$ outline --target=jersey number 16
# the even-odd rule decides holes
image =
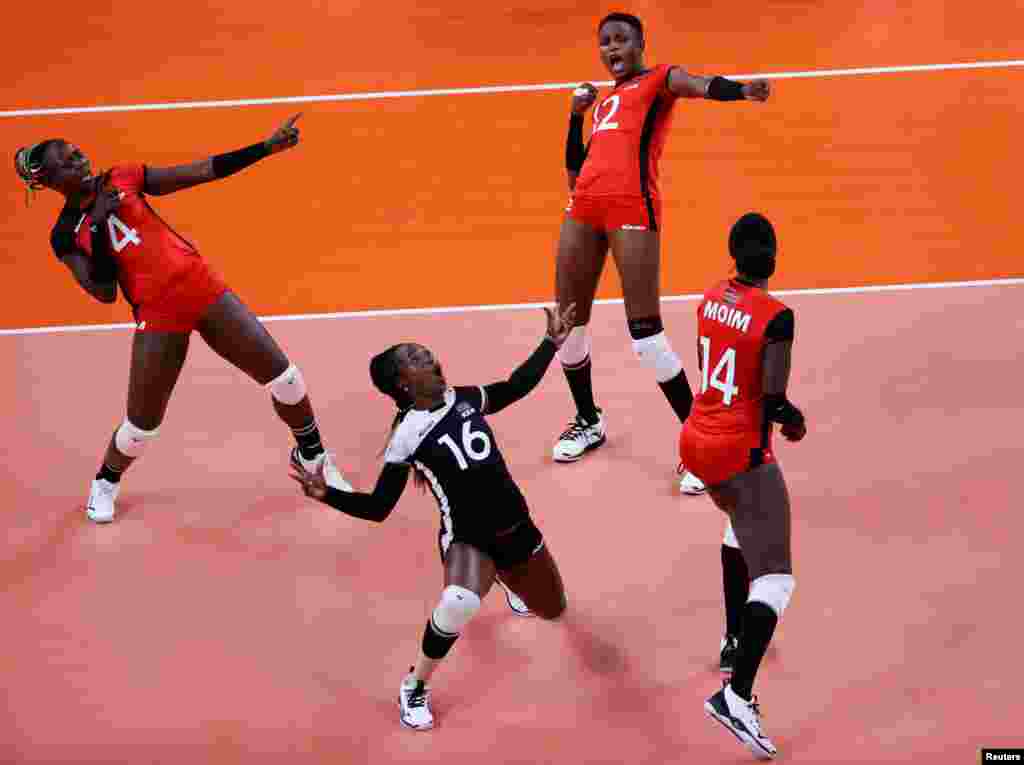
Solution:
[[[487,458],[491,452],[491,441],[486,432],[480,431],[472,431],[471,426],[472,422],[468,420],[463,423],[462,434],[462,450],[458,446],[448,433],[438,439],[438,443],[447,447],[453,454],[461,470],[466,470],[469,466],[466,456],[475,461],[481,461]]]
[[[736,352],[734,348],[728,347],[723,352],[709,378],[709,371],[711,351],[711,342],[709,337],[699,337],[702,355],[701,366],[702,375],[701,384],[701,393],[707,391],[709,387],[722,392],[724,406],[730,406],[734,397],[738,395],[739,390],[735,383],[735,374]]]

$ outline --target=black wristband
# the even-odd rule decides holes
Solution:
[[[734,101],[745,100],[742,83],[730,80],[720,76],[715,76],[708,85],[706,96],[708,99],[721,101]]]
[[[260,142],[238,150],[213,156],[212,161],[213,172],[215,178],[224,178],[236,173],[269,155],[269,151],[264,143]]]
[[[804,424],[804,414],[790,402],[783,393],[765,396],[765,415],[768,420],[784,425],[799,426]]]
[[[91,248],[90,269],[89,276],[95,283],[108,283],[116,280],[117,268],[116,261],[112,255],[106,221],[93,222],[90,227],[90,240]]]
[[[583,141],[583,127],[584,119],[582,114],[571,113],[566,145],[566,152],[565,159],[567,171],[578,173],[582,168],[585,158],[585,149]]]

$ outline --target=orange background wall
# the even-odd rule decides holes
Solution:
[[[0,119],[0,144],[7,152],[46,137],[64,137],[82,146],[99,169],[124,160],[170,165],[264,139],[292,111],[303,110],[301,147],[222,182],[155,200],[155,206],[223,272],[237,292],[260,314],[546,300],[552,295],[554,250],[566,192],[562,160],[568,91],[260,107]],[[724,239],[731,220],[751,208],[767,212],[779,229],[782,254],[777,287],[807,287],[1024,276],[1024,238],[1016,209],[1021,68],[776,81],[769,104],[680,103],[662,165],[665,204],[663,293],[696,292],[727,269]],[[23,3],[9,10],[0,109],[241,98],[606,79],[597,59],[594,24],[610,5],[574,1],[496,4],[452,0],[441,11],[414,3],[326,2],[239,4],[182,0],[172,6],[95,2],[45,16]],[[968,4],[743,2],[727,13],[713,2],[660,3],[647,0],[629,5],[648,25],[648,64],[672,62],[698,73],[740,73],[1015,59],[1024,14],[1009,2],[992,2],[981,15]],[[0,187],[0,277],[8,288],[0,306],[0,327],[127,321],[127,305],[101,306],[83,294],[49,251],[48,235],[61,203],[46,192],[28,209],[13,171]],[[618,281],[609,267],[600,294],[618,295]]]

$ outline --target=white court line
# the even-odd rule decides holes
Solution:
[[[478,312],[513,311],[553,307],[553,302],[528,303],[371,310],[325,313],[260,316],[262,322],[323,320],[453,314]],[[1024,278],[1005,278],[1001,279],[857,286],[853,287],[771,290],[774,296],[801,296],[867,294],[888,292],[983,287],[1024,286]],[[0,336],[52,334],[134,329],[135,323],[116,323],[112,324],[78,325],[0,329]],[[686,294],[662,297],[661,301],[665,303],[695,301],[702,297],[701,293]],[[594,305],[623,305],[623,298],[594,300]]]
[[[0,111],[0,118],[28,117],[73,114],[199,109],[354,101],[417,97],[530,92],[574,89],[580,82],[517,85],[386,91],[324,95],[174,102],[76,107],[59,107]],[[851,76],[1020,67],[1024,66],[1024,60],[997,60],[975,62],[917,65],[891,66],[725,75],[737,79],[789,79]],[[594,81],[597,86],[610,86],[612,81]]]

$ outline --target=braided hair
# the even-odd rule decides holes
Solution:
[[[774,229],[770,221],[760,213],[751,212],[744,215],[732,226],[729,236],[729,251],[736,264],[737,272],[756,279],[767,279],[774,273],[776,264],[777,243]]]
[[[36,191],[44,187],[40,178],[43,168],[46,151],[53,145],[63,143],[63,139],[49,139],[28,147],[22,147],[17,150],[14,157],[15,169],[19,177],[26,186],[26,204],[30,201]]]
[[[389,432],[388,441],[385,445],[384,452],[394,434],[395,430],[414,403],[413,398],[399,386],[401,363],[398,353],[406,344],[396,344],[372,358],[370,364],[370,374],[372,382],[378,390],[392,399],[398,409]],[[413,481],[415,486],[423,491],[426,487],[426,479],[418,469],[414,471]]]

